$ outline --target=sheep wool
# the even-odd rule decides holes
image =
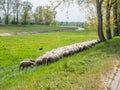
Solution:
[[[93,41],[88,41],[77,43],[70,45],[62,47],[55,49],[52,50],[47,52],[41,56],[39,57],[35,60],[35,64],[38,66],[44,64],[44,65],[48,65],[48,64],[56,61],[62,58],[67,56],[72,55],[75,53],[77,53],[90,48],[96,44],[100,42],[97,40],[91,40]]]

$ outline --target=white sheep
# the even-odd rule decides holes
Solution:
[[[35,62],[35,66],[36,64],[38,66],[43,64],[44,63],[43,60],[42,56],[41,56],[37,58]]]
[[[56,61],[62,58],[67,56],[72,55],[77,52],[79,52],[87,49],[90,48],[99,42],[98,40],[91,40],[93,41],[88,41],[77,43],[70,45],[62,47],[55,49],[52,50],[47,52],[42,56],[36,59],[36,63],[35,61],[36,65],[46,64],[47,66],[49,62],[50,63],[51,63]]]

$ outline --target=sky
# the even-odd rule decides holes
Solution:
[[[81,10],[77,4],[75,4],[71,5],[68,9],[68,15],[67,12],[67,8],[66,8],[62,5],[61,5],[56,9],[57,13],[56,20],[59,21],[63,21],[67,22],[65,21],[69,22],[73,22],[71,21],[76,22],[84,22],[85,20],[85,13],[84,9]],[[49,6],[49,0],[27,0],[33,4],[33,8],[34,8],[38,6],[44,6],[48,4]],[[22,1],[27,1],[25,0],[24,0]]]

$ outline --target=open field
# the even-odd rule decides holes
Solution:
[[[98,90],[100,83],[101,85],[100,78],[101,74],[103,74],[107,71],[111,70],[111,68],[117,60],[119,55],[120,55],[120,47],[119,49],[120,43],[120,38],[118,37],[103,43],[101,43],[90,49],[80,53],[72,55],[72,56],[64,58],[54,63],[47,66],[32,67],[19,72],[19,62],[26,58],[31,58],[36,59],[37,57],[54,48],[61,47],[67,45],[68,45],[79,42],[90,40],[97,39],[97,32],[93,31],[81,31],[79,32],[60,32],[48,33],[40,34],[28,35],[12,36],[4,37],[0,37],[0,89],[3,90],[9,89],[10,90],[18,89],[27,90],[73,90]],[[39,47],[40,49],[42,46],[43,50],[39,52]]]
[[[73,27],[74,28],[70,27],[65,27],[53,26],[39,25],[0,25],[0,33],[7,33],[5,32],[9,33],[13,32],[11,33],[22,32],[30,32],[35,31],[39,32],[46,31],[50,31],[57,30],[55,31],[60,30],[65,30],[76,29]]]

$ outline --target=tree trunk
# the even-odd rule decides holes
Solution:
[[[24,24],[27,24],[27,14],[25,14],[24,19]]]
[[[116,0],[115,4],[113,6],[113,20],[114,18],[113,26],[114,24],[113,32],[114,36],[118,36],[119,35],[118,26],[118,21],[117,23],[118,19],[117,12],[118,8],[117,4],[118,6],[117,1],[118,0]]]
[[[15,12],[14,10],[13,15],[13,20],[12,24],[15,24],[16,23]]]
[[[9,2],[8,0],[6,4],[8,5],[6,6],[7,10],[6,9],[7,14],[6,12],[5,24],[9,24]]]
[[[101,42],[106,41],[106,40],[103,33],[103,24],[102,11],[101,9],[102,3],[97,0],[96,1],[97,12],[98,22],[98,33],[99,39]]]
[[[7,14],[5,18],[5,24],[9,24],[9,15]]]
[[[112,38],[110,26],[110,9],[109,2],[106,7],[106,33],[107,39],[111,39]]]
[[[16,24],[19,24],[19,13],[18,8],[17,6],[16,18]]]
[[[120,15],[118,13],[118,30],[120,36]]]

